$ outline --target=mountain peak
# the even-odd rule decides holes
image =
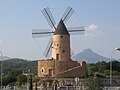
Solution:
[[[82,52],[94,52],[92,50],[88,48],[89,49],[86,49]]]
[[[76,55],[74,57],[73,55],[73,60],[83,60],[87,62],[88,63],[94,63],[100,61],[109,61],[109,58],[104,57],[96,53],[90,49],[86,49]]]

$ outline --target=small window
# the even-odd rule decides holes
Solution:
[[[63,50],[63,53],[65,53],[65,50]]]
[[[41,72],[44,72],[44,69],[42,68]]]

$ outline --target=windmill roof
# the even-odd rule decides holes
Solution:
[[[69,35],[69,32],[68,32],[66,27],[62,20],[61,19],[57,27],[55,33],[54,31],[54,35]]]

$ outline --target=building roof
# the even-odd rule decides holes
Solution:
[[[62,20],[61,19],[57,27],[55,33],[54,31],[54,35],[69,35],[69,32],[68,32],[66,27]]]

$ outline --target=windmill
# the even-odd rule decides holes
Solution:
[[[80,33],[84,33],[85,29],[84,30],[84,26],[78,27],[66,28],[65,24],[69,19],[75,11],[70,7],[67,8],[60,20],[56,28],[55,24],[56,26],[56,23],[51,12],[49,8],[47,7],[48,8],[44,8],[42,11],[42,13],[46,19],[52,30],[51,31],[49,30],[33,29],[32,32],[33,38],[36,38],[46,36],[52,36],[48,43],[44,53],[45,57],[49,57],[52,52],[52,57],[53,59],[62,60],[66,59],[66,60],[70,59],[71,55],[70,44],[70,35],[77,33],[77,34]],[[67,57],[69,58],[66,58]]]

